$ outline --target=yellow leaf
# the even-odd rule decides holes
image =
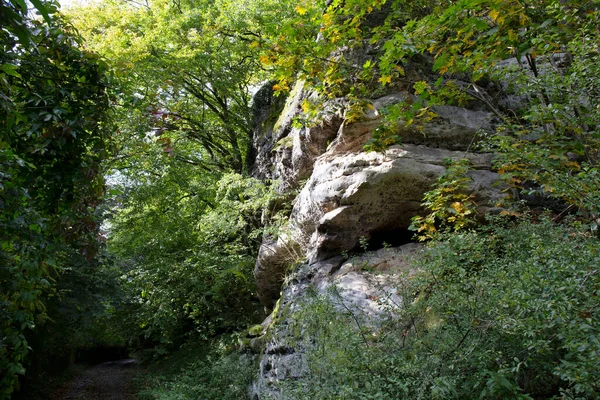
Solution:
[[[260,45],[258,41],[255,41],[250,44],[250,48],[255,48],[259,46]]]
[[[569,161],[564,163],[564,166],[579,170],[580,168],[580,167],[579,163],[573,161]]]
[[[499,11],[497,10],[490,10],[489,14],[490,18],[494,21],[496,21],[499,15]]]
[[[520,21],[523,26],[527,24],[529,20],[528,16],[526,14],[522,13],[520,16]]]
[[[299,14],[301,15],[305,15],[307,11],[306,8],[303,7],[298,5],[298,6],[295,7],[295,11]]]
[[[511,216],[520,217],[521,215],[520,213],[508,210],[504,210],[502,211],[501,211],[500,215],[507,216]]]
[[[391,76],[385,75],[383,75],[377,80],[384,85],[387,83],[391,83]]]
[[[276,84],[273,86],[273,90],[276,92],[284,91],[288,91],[289,89],[289,87],[284,83],[280,83],[282,84]]]
[[[302,106],[303,111],[307,114],[310,109],[310,105],[311,106],[309,101],[305,99],[302,103],[301,108]]]

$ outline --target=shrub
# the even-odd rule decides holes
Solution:
[[[303,335],[311,338],[311,349],[307,358],[308,375],[297,382],[286,382],[281,385],[296,399],[377,399],[517,398],[598,398],[600,391],[598,301],[600,290],[600,242],[572,226],[555,225],[548,218],[537,221],[525,220],[517,224],[499,220],[478,232],[447,234],[442,242],[432,242],[417,262],[418,274],[405,278],[399,290],[405,299],[405,307],[395,310],[398,320],[386,321],[376,329],[357,325],[354,318],[335,306],[336,296],[317,296],[296,319],[307,331]]]
[[[445,159],[447,170],[440,176],[432,189],[425,193],[422,205],[428,210],[429,214],[425,216],[417,216],[413,217],[410,229],[416,231],[418,240],[423,241],[434,238],[440,232],[447,232],[464,230],[475,225],[477,216],[476,205],[473,194],[469,194],[469,184],[472,180],[467,174],[470,169],[470,162],[466,159],[455,160]]]
[[[247,391],[256,369],[255,361],[250,355],[235,353],[228,353],[223,350],[224,342],[219,342],[212,346],[192,348],[186,347],[174,353],[160,362],[154,364],[144,371],[144,375],[138,378],[139,391],[138,396],[141,400],[187,400],[195,400],[199,399],[208,400],[239,400],[247,398]]]

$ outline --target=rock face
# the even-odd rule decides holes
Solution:
[[[268,310],[272,308],[278,298],[286,267],[290,265],[289,249],[294,249],[294,254],[301,253],[314,263],[356,248],[361,240],[370,242],[373,247],[377,241],[400,244],[409,240],[411,235],[407,230],[413,216],[424,213],[420,205],[424,194],[445,170],[444,159],[470,158],[474,169],[471,173],[473,192],[482,212],[499,198],[500,192],[491,186],[498,176],[489,170],[491,158],[490,154],[475,154],[469,151],[481,131],[492,129],[493,117],[489,113],[448,106],[435,108],[438,118],[425,126],[423,132],[410,128],[398,129],[403,145],[390,147],[385,153],[365,152],[363,148],[381,122],[381,109],[411,97],[406,93],[394,93],[372,101],[372,106],[361,121],[350,124],[343,123],[339,110],[340,100],[326,104],[322,123],[313,127],[294,127],[294,120],[302,117],[301,102],[312,94],[306,92],[300,82],[295,88],[277,122],[269,132],[268,144],[258,151],[258,176],[280,179],[282,192],[297,187],[302,180],[308,179],[294,203],[288,232],[276,241],[266,240],[260,251],[255,270],[260,299]]]
[[[295,187],[298,181],[310,177],[315,158],[324,153],[329,142],[336,137],[338,129],[342,122],[341,116],[333,112],[328,113],[319,125],[311,127],[294,127],[295,119],[302,115],[301,103],[313,94],[305,90],[303,82],[298,82],[290,94],[277,119],[272,118],[274,111],[280,111],[276,108],[271,109],[271,114],[261,115],[255,134],[254,145],[257,155],[253,175],[258,178],[280,180],[281,184],[280,190],[285,191]]]
[[[424,194],[444,171],[443,160],[448,158],[457,159],[463,157],[465,153],[413,145],[391,147],[385,154],[360,152],[335,155],[326,154],[318,159],[311,177],[297,198],[291,217],[292,225],[309,237],[309,260],[315,262],[357,247],[362,237],[369,241],[374,234],[387,232],[391,235],[406,231],[413,217],[423,211],[420,206]],[[490,155],[472,155],[467,155],[478,169],[472,172],[474,182],[491,182],[496,175],[485,169],[489,167]],[[491,198],[484,188],[478,185],[473,188],[480,204],[487,204]]]
[[[408,93],[393,93],[372,101],[372,106],[360,121],[350,124],[345,123],[339,107],[344,102],[338,99],[324,105],[322,123],[311,127],[300,127],[293,122],[303,117],[301,106],[303,100],[312,96],[300,83],[294,89],[276,123],[261,132],[258,142],[256,175],[264,178],[279,179],[281,192],[298,187],[306,180],[294,202],[287,229],[277,239],[265,238],[258,257],[255,270],[259,296],[268,311],[273,310],[266,335],[257,340],[263,347],[259,374],[250,391],[254,399],[280,398],[279,383],[305,374],[307,341],[290,340],[299,333],[292,329],[292,315],[311,302],[303,301],[311,290],[325,295],[334,287],[344,307],[357,310],[372,321],[386,317],[385,306],[371,299],[380,298],[382,289],[390,300],[401,304],[401,299],[395,297],[392,283],[396,272],[407,268],[407,258],[420,247],[411,242],[412,234],[408,229],[412,217],[424,213],[421,204],[424,194],[446,169],[444,160],[468,158],[472,163],[471,190],[481,213],[486,213],[501,196],[500,190],[492,185],[499,177],[490,170],[491,155],[472,153],[472,149],[480,132],[493,129],[494,120],[491,114],[457,107],[437,107],[434,111],[439,116],[420,131],[413,128],[399,128],[396,134],[402,138],[402,145],[392,146],[383,153],[365,152],[363,148],[382,121],[381,112],[385,107],[410,98]],[[378,250],[348,261],[341,255],[359,248],[373,250],[383,247],[384,241],[397,247]]]
[[[257,288],[259,298],[262,304],[271,309],[280,296],[281,289],[286,273],[297,261],[303,258],[304,251],[304,247],[296,241],[282,235],[276,241],[269,237],[264,238],[258,254],[257,261],[254,272]]]
[[[276,316],[265,336],[258,376],[250,389],[250,398],[254,400],[263,399],[281,399],[281,383],[299,378],[306,373],[307,353],[310,346],[310,337],[303,337],[301,333],[302,327],[295,326],[293,319],[294,314],[310,307],[316,296],[328,296],[339,307],[354,314],[365,325],[373,324],[382,319],[390,317],[391,310],[401,305],[402,300],[395,292],[395,278],[400,271],[408,272],[409,260],[422,246],[413,243],[395,248],[389,248],[367,253],[348,260],[338,256],[325,261],[321,261],[311,264],[306,263],[292,273],[283,289],[281,299],[275,312]]]

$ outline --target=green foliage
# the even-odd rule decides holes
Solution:
[[[218,179],[206,173],[202,174],[182,166],[168,157],[163,157],[162,174],[156,177],[147,174],[143,185],[122,187],[122,202],[115,211],[116,215],[111,221],[108,249],[122,260],[123,284],[130,296],[123,308],[123,324],[129,327],[131,340],[142,338],[142,346],[157,346],[159,352],[167,351],[190,337],[209,338],[220,332],[240,329],[255,321],[259,307],[253,296],[254,288],[252,273],[256,253],[262,234],[261,226],[273,216],[272,209],[276,196],[274,189],[255,179],[244,178],[236,174],[227,174]]]
[[[468,193],[470,179],[467,174],[470,168],[470,162],[466,158],[456,161],[446,160],[448,168],[445,173],[440,176],[432,189],[425,194],[422,205],[426,208],[429,214],[424,217],[420,216],[414,216],[410,229],[416,231],[418,240],[422,241],[434,238],[441,232],[447,232],[464,230],[475,225],[477,216],[476,205],[473,199],[474,195]]]
[[[509,183],[518,188],[524,188],[526,182],[535,182],[537,191],[562,200],[587,212],[593,219],[598,217],[598,199],[599,187],[596,180],[600,142],[597,126],[600,120],[600,111],[596,106],[600,98],[597,88],[600,78],[592,60],[597,56],[597,49],[590,44],[598,40],[597,24],[598,10],[588,8],[590,4],[575,4],[563,5],[556,2],[547,2],[544,9],[543,22],[539,21],[525,41],[530,47],[525,53],[527,66],[517,65],[496,69],[491,76],[512,80],[513,84],[507,89],[515,95],[527,100],[527,104],[518,111],[518,118],[505,118],[503,125],[494,139],[495,148],[500,154],[496,164]]]
[[[139,388],[138,397],[142,400],[200,399],[213,400],[223,399],[228,400],[239,400],[247,398],[247,391],[255,372],[256,364],[249,355],[228,352],[224,350],[226,340],[222,339],[217,343],[212,343],[205,348],[193,348],[185,347],[175,352],[167,358],[148,367],[138,378],[136,383]]]
[[[114,68],[119,90],[108,98],[105,63],[82,49],[66,26],[52,17],[54,6],[32,1],[46,21],[29,21],[25,16],[26,1],[1,2],[0,104],[2,129],[0,140],[0,261],[7,267],[0,270],[0,398],[13,390],[31,345],[65,352],[71,349],[62,338],[73,338],[73,347],[87,343],[128,341],[161,357],[189,339],[208,338],[255,323],[258,309],[251,275],[257,249],[265,225],[282,223],[286,215],[273,186],[242,176],[252,168],[253,115],[251,93],[263,80],[276,79],[274,94],[286,93],[297,78],[306,81],[326,99],[344,96],[350,101],[345,114],[347,125],[361,119],[371,100],[391,90],[408,92],[407,100],[384,110],[384,121],[366,147],[380,152],[399,141],[399,127],[419,127],[435,118],[433,105],[478,102],[494,113],[501,125],[487,147],[499,153],[498,170],[512,186],[560,198],[597,220],[599,212],[599,133],[598,11],[591,2],[488,0],[297,1],[263,0],[250,2],[154,0],[142,5],[110,0],[66,12],[88,43]],[[515,227],[497,224],[480,233],[463,231],[474,224],[475,204],[468,192],[468,164],[463,160],[452,164],[424,200],[430,214],[413,221],[423,239],[446,238],[446,243],[433,243],[422,260],[421,271],[399,288],[407,303],[398,320],[375,327],[360,323],[335,294],[315,300],[297,317],[297,326],[314,333],[315,351],[309,355],[310,378],[282,388],[290,398],[464,398],[597,397],[598,326],[596,320],[598,245],[576,229],[526,221]],[[150,398],[244,398],[252,366],[247,358],[220,353],[189,364],[184,374],[165,377],[142,392]],[[107,205],[108,253],[98,260],[98,207],[104,190],[100,164],[106,157],[109,124],[104,115],[115,104],[117,155],[110,160],[112,193]],[[309,124],[320,118],[319,101],[302,103]],[[510,109],[496,101],[509,98],[517,106]],[[35,325],[38,333],[52,335],[50,339],[30,334]]]
[[[351,311],[344,307],[342,298],[334,289],[326,295],[313,294],[306,297],[293,315],[286,315],[282,317],[289,322],[289,329],[295,334],[289,345],[294,347],[311,349],[302,364],[293,366],[307,373],[300,379],[280,382],[281,399],[372,399],[403,398],[401,390],[395,391],[390,383],[397,379],[391,371],[383,374],[385,368],[390,366],[382,362],[390,348],[379,342],[378,329],[356,323],[365,317],[359,310]]]
[[[25,374],[25,368],[30,361],[30,351],[41,326],[57,317],[55,305],[65,298],[61,278],[71,270],[93,262],[99,247],[96,209],[103,194],[103,180],[100,163],[106,156],[110,138],[107,114],[110,107],[106,66],[95,56],[81,49],[71,28],[52,15],[55,5],[32,2],[44,17],[44,21],[28,20],[25,1],[3,2],[0,7],[3,28],[0,34],[0,61],[0,265],[0,398],[7,398],[17,385],[18,375]],[[61,351],[58,345],[46,349],[49,353]],[[58,340],[65,344],[66,336]]]
[[[393,105],[385,108],[381,112],[384,117],[384,122],[375,129],[371,138],[367,142],[363,148],[367,151],[376,151],[383,152],[391,146],[397,144],[401,144],[401,137],[397,134],[398,129],[401,125],[401,119],[404,114],[403,106]]]
[[[443,242],[433,242],[413,264],[418,270],[402,280],[398,290],[403,299],[403,306],[392,309],[396,318],[371,324],[359,310],[349,311],[335,294],[309,299],[302,311],[290,320],[301,327],[303,338],[310,338],[310,350],[307,361],[308,374],[298,381],[285,382],[282,389],[289,399],[386,399],[390,398],[425,399],[472,398],[596,398],[600,392],[597,362],[600,353],[599,326],[596,316],[599,279],[600,244],[578,228],[557,225],[546,219],[537,222],[522,220],[518,225],[499,220],[479,232],[448,234]]]
[[[194,2],[158,0],[149,2],[147,7],[141,7],[122,1],[93,4],[71,9],[67,13],[90,47],[104,56],[117,70],[117,78],[123,91],[119,98],[121,108],[120,125],[123,142],[135,147],[128,152],[136,153],[136,148],[151,129],[162,144],[165,152],[181,161],[196,165],[208,170],[248,172],[253,160],[250,150],[253,126],[251,104],[253,86],[258,85],[262,74],[259,67],[257,51],[252,43],[260,34],[252,31],[252,27],[241,27],[239,4],[228,2]],[[191,156],[177,151],[181,141],[194,143],[202,149]]]
[[[578,230],[554,225],[547,219],[538,223],[524,222],[517,226],[494,226],[479,233],[452,235],[447,242],[434,245],[426,257],[420,281],[420,294],[410,312],[420,315],[423,326],[413,326],[415,342],[425,348],[436,349],[432,353],[449,364],[435,368],[453,376],[452,367],[461,369],[466,387],[478,388],[485,397],[508,396],[506,381],[511,382],[511,391],[517,390],[535,397],[557,395],[562,392],[569,397],[595,397],[598,393],[596,370],[592,365],[600,349],[592,334],[599,328],[591,314],[598,283],[595,278],[600,248],[597,241]],[[470,371],[479,371],[476,377],[482,381],[469,382]],[[489,379],[483,389],[481,371],[488,371]],[[427,314],[436,317],[437,322],[427,324]]]
[[[116,137],[118,155],[109,160],[111,196],[108,200],[105,226],[108,232],[108,250],[121,272],[121,286],[124,296],[114,310],[114,321],[132,346],[150,350],[156,356],[168,353],[187,340],[205,339],[255,323],[259,312],[252,274],[256,253],[264,233],[274,234],[286,218],[282,197],[275,194],[275,184],[245,177],[254,162],[251,144],[256,117],[260,115],[252,101],[251,93],[268,77],[260,67],[258,50],[267,24],[273,29],[282,7],[281,2],[268,0],[247,3],[222,1],[201,2],[156,0],[142,6],[123,1],[113,1],[70,8],[65,13],[86,40],[86,45],[103,56],[113,66],[120,91],[115,97],[118,131]]]
[[[598,33],[593,26],[597,23],[598,13],[585,2],[566,5],[556,1],[547,1],[534,7],[522,7],[514,2],[497,1],[493,2],[461,2],[421,25],[419,29],[429,25],[429,33],[434,34],[432,27],[443,22],[444,29],[437,31],[438,37],[428,49],[436,54],[436,62],[442,74],[472,73],[472,83],[462,91],[487,104],[502,119],[503,123],[493,141],[495,146],[490,149],[501,152],[497,162],[499,170],[511,185],[522,189],[526,181],[535,182],[544,194],[558,198],[596,215],[598,187],[593,177],[597,174],[598,152],[600,145],[597,128],[600,114],[595,105],[599,100],[596,88],[599,77],[592,63],[598,50],[591,44],[598,41]],[[485,77],[504,83],[506,92],[521,99],[522,105],[518,109],[504,110],[491,104],[491,95],[477,85]],[[509,56],[517,57],[512,67],[500,66],[498,61]],[[463,35],[470,39],[459,42],[447,42],[448,35]],[[459,20],[461,13],[472,13],[472,21]]]

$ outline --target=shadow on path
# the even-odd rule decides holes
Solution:
[[[135,393],[131,380],[136,366],[136,360],[132,359],[124,359],[126,360],[111,361],[87,368],[81,373],[51,395],[51,400],[83,399],[92,400],[136,400]]]

